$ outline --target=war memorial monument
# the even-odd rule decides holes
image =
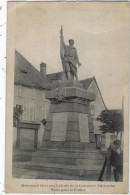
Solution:
[[[83,87],[79,81],[78,83],[77,66],[81,66],[76,49],[74,46],[74,40],[69,40],[69,46],[66,46],[63,39],[63,31],[61,27],[61,46],[60,51],[63,69],[63,81],[59,82],[59,86],[56,88],[51,90],[46,93],[46,98],[50,100],[51,103],[48,116],[47,115],[45,130],[40,150],[34,153],[32,157],[32,162],[34,162],[34,169],[37,167],[39,170],[44,171],[49,173],[53,173],[53,177],[49,174],[44,177],[47,179],[69,179],[76,180],[74,179],[89,180],[97,180],[99,174],[103,163],[103,158],[96,146],[91,113],[90,112],[90,102],[95,100],[95,95],[87,92]],[[58,173],[60,176],[56,177]]]

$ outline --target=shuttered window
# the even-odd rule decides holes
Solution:
[[[20,85],[16,85],[16,94],[15,92],[16,98],[21,98],[22,96],[22,86]]]
[[[27,120],[27,107],[25,106],[23,106],[23,111],[22,118],[23,120]]]
[[[92,105],[90,107],[91,109],[91,113],[93,117],[95,114],[95,107],[96,106]]]
[[[30,107],[30,111],[29,118],[30,116],[30,121],[35,121],[35,108],[34,107]]]
[[[23,106],[23,110],[22,119],[24,120],[31,121],[35,121],[35,108],[33,107]]]
[[[46,118],[46,114],[45,105],[42,109],[42,117],[45,118]]]
[[[34,100],[36,99],[36,90],[35,89],[31,89],[31,99]]]

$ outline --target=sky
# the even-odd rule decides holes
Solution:
[[[50,2],[17,2],[15,9],[15,16],[12,22],[14,25],[14,37],[15,41],[13,47],[19,51],[29,62],[39,70],[41,61],[47,63],[47,74],[62,71],[62,66],[60,56],[60,33],[61,23],[63,26],[64,43],[68,44],[68,39],[74,39],[79,58],[82,65],[78,70],[79,80],[89,78],[95,76],[103,97],[105,103],[108,109],[120,109],[122,105],[122,97],[126,95],[127,84],[128,80],[128,64],[129,44],[128,40],[129,34],[129,11],[128,2],[84,2],[80,3],[76,2],[56,2],[58,3]]]

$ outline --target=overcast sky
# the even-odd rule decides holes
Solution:
[[[108,3],[93,2],[81,3],[64,3],[28,2],[22,3],[18,2],[15,14],[15,20],[13,21],[15,24],[15,43],[14,47],[29,61],[39,70],[41,61],[47,63],[47,73],[50,73],[62,71],[62,66],[60,58],[60,26],[63,25],[63,31],[65,43],[68,44],[68,40],[71,38],[75,40],[75,46],[77,49],[79,59],[82,65],[78,70],[79,79],[86,79],[95,76],[103,97],[105,103],[108,108],[121,108],[122,100],[122,96],[125,96],[124,91],[124,85],[126,85],[128,76],[128,37],[129,33],[128,28],[128,13],[129,15],[128,3],[121,2],[115,3],[116,2]]]

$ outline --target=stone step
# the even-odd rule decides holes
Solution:
[[[31,155],[25,154],[20,154],[14,155],[13,160],[13,161],[18,162],[25,162],[32,161],[37,162],[54,163],[69,165],[75,165],[80,166],[78,165],[91,166],[101,166],[99,165],[103,164],[103,159],[105,159],[101,156],[90,155],[84,156],[83,156],[79,158],[75,156],[68,156],[56,154],[47,154],[39,153],[39,152]]]
[[[13,177],[16,178],[33,179],[49,179],[66,180],[80,180],[95,181],[98,177],[100,175],[96,174],[92,174],[88,176],[90,177],[86,176],[80,176],[72,175],[68,175],[61,173],[53,173],[52,171],[52,173],[44,171],[36,171],[22,168],[13,166]]]
[[[67,149],[78,150],[90,148],[95,148],[96,150],[96,144],[94,143],[89,143],[73,142],[68,142],[70,141],[66,142],[64,142],[58,141],[60,142],[50,141],[43,141],[41,146],[40,150],[43,150],[49,148],[56,148],[61,149],[59,148],[64,149],[62,148]]]
[[[28,170],[45,172],[54,173],[58,173],[67,175],[78,176],[82,176],[88,178],[92,175],[99,175],[100,171],[100,167],[98,166],[96,166],[94,170],[94,167],[93,169],[89,167],[88,169],[88,167],[78,166],[69,165],[57,164],[49,163],[33,162],[28,163],[26,162],[17,162],[19,163],[14,163],[15,168],[20,168],[21,170],[21,168],[28,171]],[[95,178],[95,182],[96,180],[98,178]]]
[[[55,163],[62,164],[73,165],[77,165],[94,166],[92,165],[100,166],[103,162],[104,157],[101,155],[100,151],[96,150],[89,151],[89,150],[84,151],[80,152],[74,151],[67,151],[63,150],[61,151],[54,149],[50,150],[47,150],[39,151],[33,154],[32,157],[32,161],[38,162],[37,161],[48,163]]]
[[[72,165],[77,165],[77,166],[81,165],[93,167],[94,166],[101,166],[99,165],[103,164],[103,159],[99,159],[99,157],[96,158],[98,159],[94,158],[89,158],[89,156],[86,158],[75,158],[71,157],[73,158],[61,156],[44,155],[33,155],[32,158],[32,160],[36,162],[38,161],[48,163],[55,163],[59,164]]]
[[[40,147],[39,151],[47,151],[45,150],[54,151],[59,151],[74,152],[80,153],[93,152],[100,152],[100,150],[95,147],[86,147],[83,149],[79,147],[75,148],[76,147],[72,148],[74,147],[70,148],[64,147],[63,148],[61,147],[55,148],[57,147],[49,148],[50,147],[46,148],[47,147],[41,149]]]
[[[20,162],[24,162],[27,161],[25,162],[30,161],[32,160],[32,155],[22,154],[15,154],[17,155],[13,155],[13,161]]]
[[[54,149],[58,149],[60,152],[60,150],[63,151],[61,150],[71,151],[69,150],[74,151],[79,151],[79,152],[86,149],[87,148],[81,147],[83,148],[79,147],[65,147],[59,148],[59,146],[54,147],[52,146],[45,146],[43,147],[42,147],[38,150],[43,151],[41,150],[46,150],[51,149],[49,150]],[[91,148],[89,148],[90,150],[91,152]],[[93,148],[96,149],[96,148],[97,147]]]
[[[14,149],[13,154],[13,159],[12,160],[17,162],[21,162],[30,161],[32,160],[32,153],[33,155],[36,151],[37,150],[33,151],[21,151],[19,150],[15,151]]]
[[[39,151],[34,154],[38,156],[40,155],[41,156],[45,156],[58,157],[73,158],[77,158],[81,159],[83,158],[87,158],[89,157],[91,159],[95,159],[99,158],[97,159],[102,159],[102,157],[99,152],[90,152],[80,153],[74,152],[76,153],[71,152],[59,151],[52,151],[46,150],[48,151]]]
[[[39,151],[46,151],[44,150],[48,151],[46,150],[55,151],[59,151],[74,152],[83,153],[87,151],[92,152],[96,151],[94,152],[101,151],[99,149],[95,148],[88,148],[84,149],[78,148],[68,148],[64,147],[66,148],[52,147],[43,147],[45,148],[40,148]]]

